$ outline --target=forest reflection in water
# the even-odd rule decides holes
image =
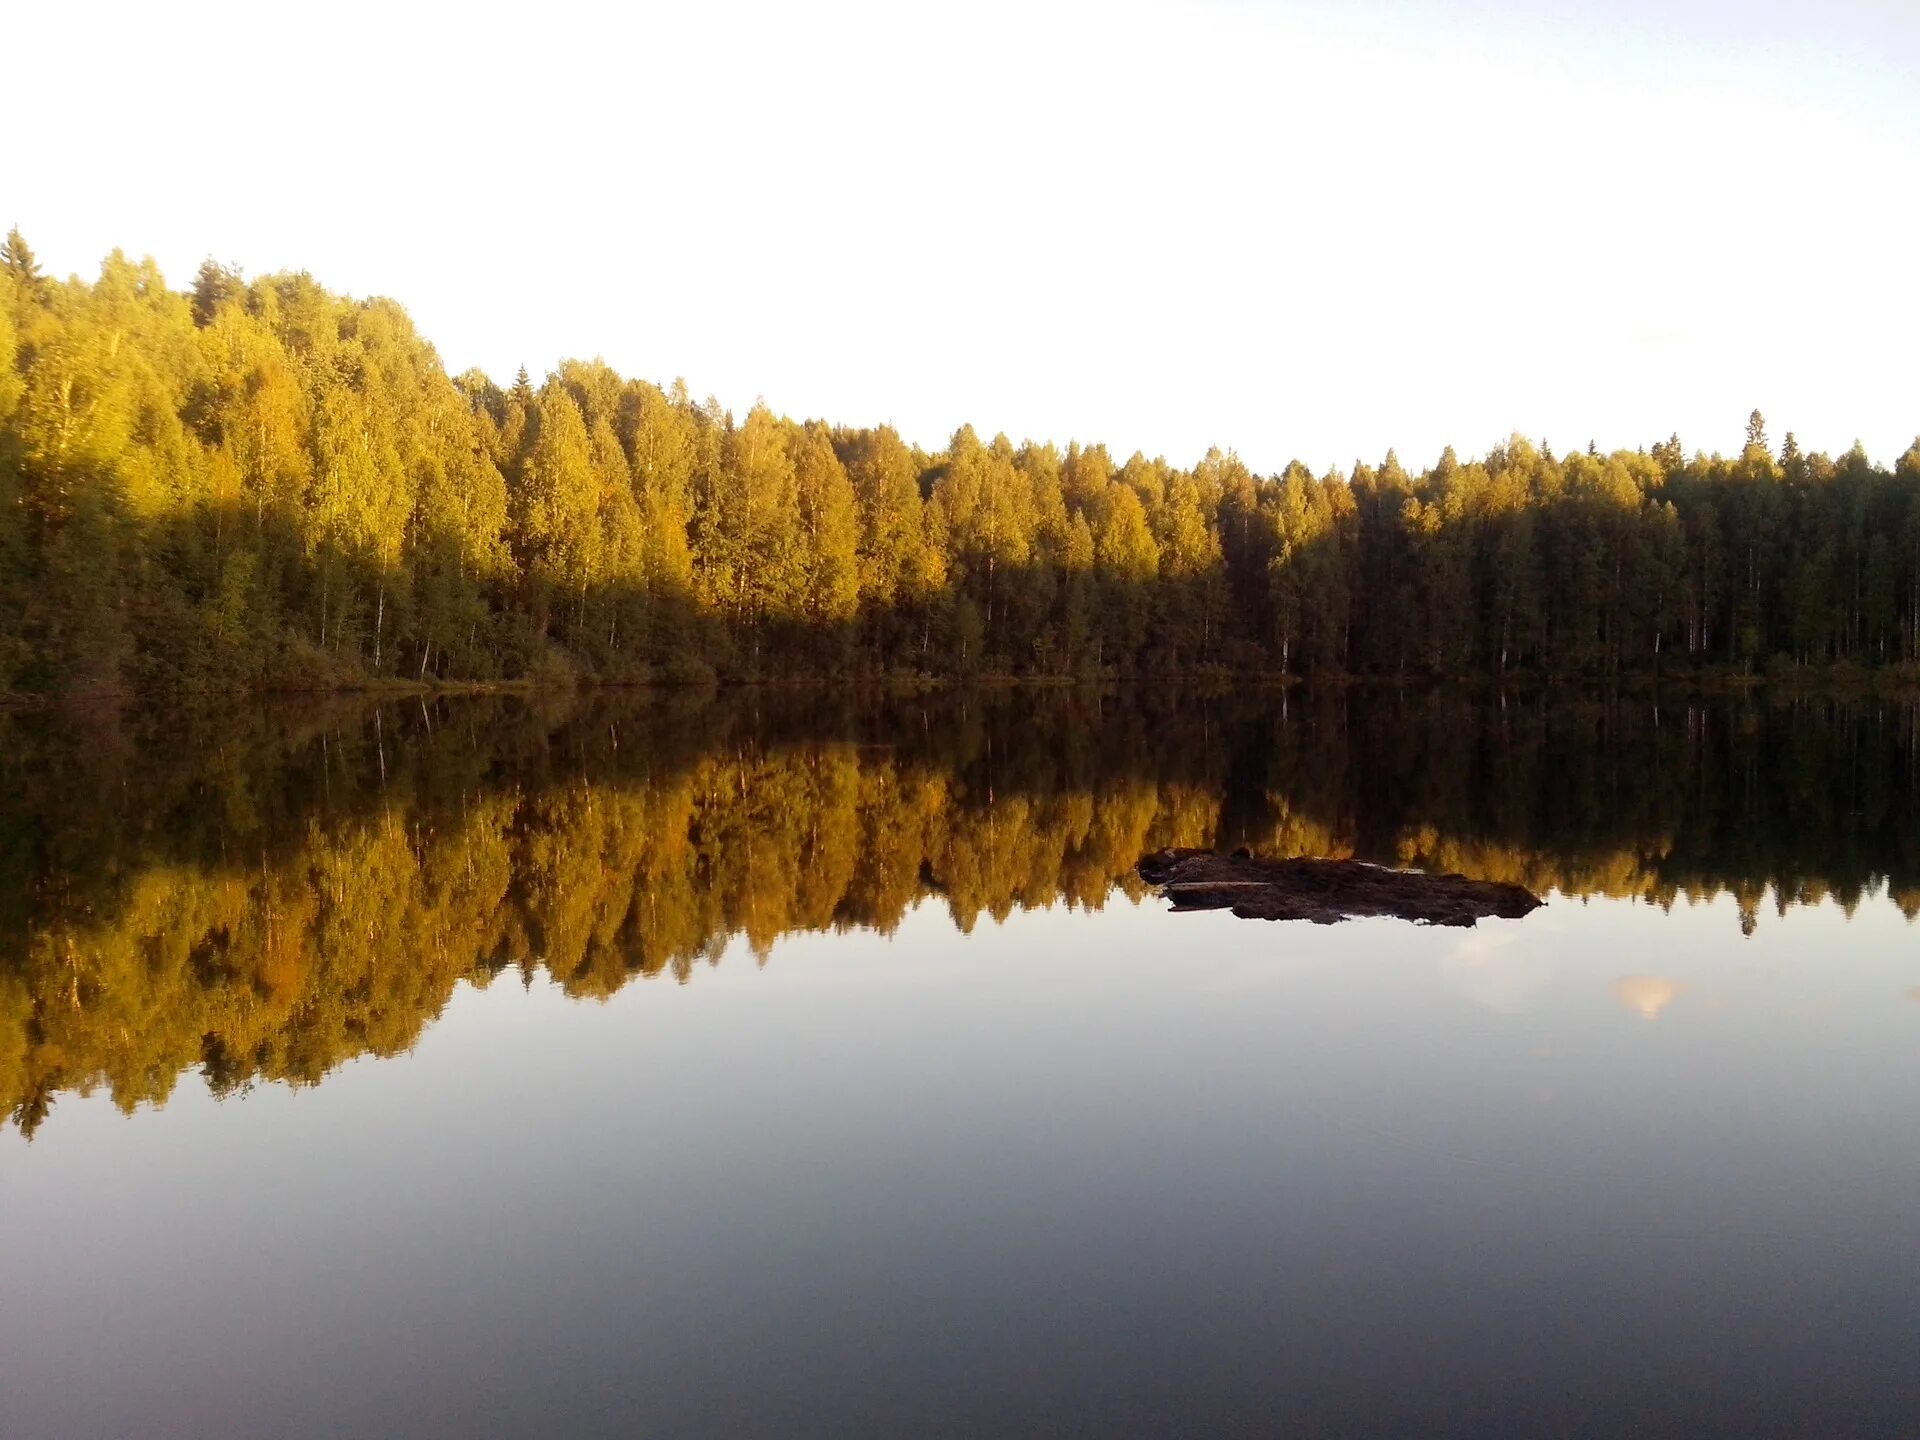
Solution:
[[[888,932],[921,900],[943,906],[961,932],[1033,906],[1096,907],[1145,897],[1134,864],[1159,846],[1247,846],[1257,854],[1349,856],[1518,883],[1545,895],[1630,897],[1669,907],[1731,892],[1746,931],[1777,909],[1827,898],[1920,912],[1920,788],[1915,707],[1887,701],[1602,702],[1395,691],[1188,693],[1147,689],[1113,693],[1014,690],[855,699],[816,692],[618,693],[245,707],[194,714],[16,715],[0,721],[0,1107],[30,1136],[63,1092],[105,1087],[123,1109],[163,1100],[192,1068],[218,1093],[265,1081],[314,1084],[350,1057],[405,1052],[462,982],[544,970],[571,996],[606,996],[641,976],[687,977],[741,934],[760,957],[785,933],[858,927]],[[1652,1016],[1671,998],[1629,989],[1621,1002]]]

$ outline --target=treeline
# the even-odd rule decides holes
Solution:
[[[48,279],[16,232],[0,252],[0,691],[318,687],[376,680],[669,679],[975,674],[1108,675],[1279,672],[1397,676],[1585,676],[1819,665],[1920,667],[1920,441],[1888,471],[1856,449],[1836,459],[1769,443],[1757,413],[1739,457],[1686,455],[1677,437],[1640,451],[1556,453],[1516,436],[1471,463],[1448,452],[1417,474],[1394,458],[1315,476],[1297,462],[1266,478],[1216,450],[1191,467],[959,431],[932,453],[888,430],[792,421],[758,404],[742,418],[591,362],[568,361],[535,386],[524,373],[504,389],[476,371],[452,379],[397,305],[332,296],[303,273],[248,281],[209,262],[186,294],[169,290],[154,266],[111,255],[93,284]]]
[[[1666,906],[1730,894],[1746,931],[1764,912],[1831,898],[1849,910],[1876,895],[1920,916],[1920,706],[1902,702],[1665,705],[1477,702],[1456,693],[1203,698],[1148,688],[1119,699],[1055,691],[894,699],[872,709],[778,692],[715,704],[601,692],[590,701],[463,699],[131,717],[0,716],[0,1064],[0,1111],[30,1133],[63,1091],[105,1086],[123,1107],[160,1100],[195,1066],[217,1091],[261,1081],[314,1084],[349,1057],[405,1051],[464,981],[546,973],[573,995],[603,996],[645,976],[688,977],[740,935],[760,955],[795,930],[894,929],[914,905],[936,904],[962,931],[1036,905],[1096,906],[1144,892],[1132,867],[1162,845],[1247,845],[1264,854],[1344,855],[1521,882],[1540,893],[1631,898]]]

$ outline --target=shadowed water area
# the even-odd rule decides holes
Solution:
[[[871,697],[763,691],[271,705],[194,713],[0,716],[0,1388],[8,1437],[663,1434],[1902,1434],[1919,1404],[1920,1261],[1910,1240],[1920,1152],[1920,710],[1892,701],[1603,702],[1387,691],[1196,694],[1146,689]],[[1174,911],[1135,867],[1182,848],[1345,859],[1525,887],[1546,906],[1456,929],[1375,917],[1328,925]]]

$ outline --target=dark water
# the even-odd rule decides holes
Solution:
[[[0,721],[0,1337],[0,1435],[24,1437],[914,1434],[1913,1435],[1920,1423],[1920,774],[1915,711],[1896,704],[1608,704],[1384,694],[1197,697],[1158,692],[851,701],[815,695],[438,702]],[[1377,919],[1324,928],[1170,912],[1130,875],[1141,853],[1170,843],[1369,858],[1527,883],[1551,900],[1530,918],[1446,931]]]

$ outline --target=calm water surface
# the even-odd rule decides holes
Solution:
[[[1139,695],[830,702],[810,697],[442,703],[0,722],[0,1350],[4,1436],[1311,1434],[1910,1435],[1920,1428],[1920,785],[1914,713],[1897,704],[1577,704],[1451,697]],[[1323,928],[1171,912],[1129,874],[1142,852],[1173,843],[1354,856],[1527,882],[1551,902],[1529,918],[1451,931],[1376,919]]]

